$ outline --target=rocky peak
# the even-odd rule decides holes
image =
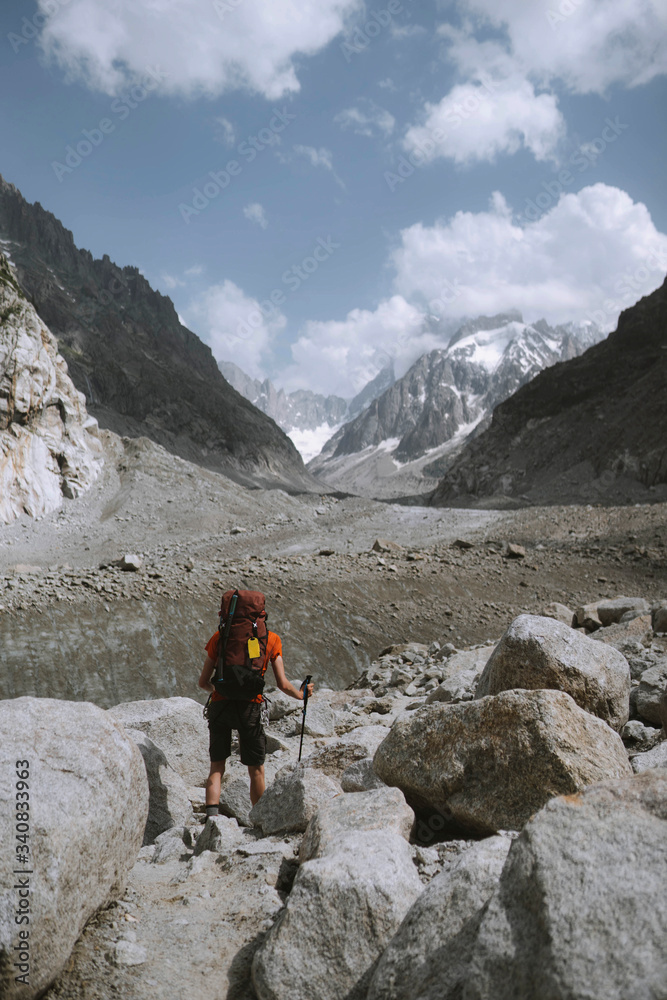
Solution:
[[[87,414],[84,396],[77,391],[68,375],[66,362],[58,353],[55,339],[22,294],[6,257],[0,254],[0,521],[9,522],[24,513],[37,516],[60,507],[63,496],[73,498],[85,491],[96,478],[102,463],[102,451],[97,432],[97,422]]]

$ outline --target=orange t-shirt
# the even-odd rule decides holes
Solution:
[[[269,662],[274,663],[278,656],[282,656],[282,645],[280,637],[275,633],[268,631],[266,651],[262,671],[262,677],[265,673]],[[211,638],[205,647],[207,655],[216,663],[219,651],[219,632],[216,632]],[[226,697],[215,691],[211,695],[211,701],[226,700]],[[260,694],[250,701],[256,702],[260,702],[264,699]]]

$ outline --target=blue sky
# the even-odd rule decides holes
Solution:
[[[425,350],[444,345],[451,324],[462,317],[519,307],[527,319],[592,320],[613,328],[619,310],[660,284],[667,269],[667,216],[663,168],[667,158],[667,12],[661,0],[462,0],[455,2],[393,0],[365,6],[356,0],[121,0],[42,0],[4,4],[0,17],[0,84],[8,98],[0,107],[1,173],[31,201],[38,200],[72,230],[79,246],[141,268],[153,285],[172,297],[181,316],[221,358],[288,388],[304,387],[351,396],[392,356],[400,371]]]

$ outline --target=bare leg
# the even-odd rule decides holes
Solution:
[[[265,791],[265,778],[264,765],[259,766],[249,766],[248,771],[250,778],[250,798],[253,805],[257,803]]]
[[[206,784],[206,805],[213,805],[217,806],[219,802],[221,789],[221,778],[225,771],[225,760],[211,762],[210,771]]]

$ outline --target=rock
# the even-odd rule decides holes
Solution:
[[[582,606],[576,609],[573,625],[576,627],[584,628],[588,631],[594,631],[601,627],[602,624],[597,613],[597,603]]]
[[[616,649],[594,641],[555,620],[538,616],[520,615],[509,627],[487,663],[477,688],[477,698],[495,694],[508,689],[550,689],[566,691],[581,708],[601,718],[618,732],[629,719],[630,672],[627,661]]]
[[[312,754],[303,762],[308,767],[314,768],[336,778],[340,778],[345,770],[355,763],[374,754],[380,744],[386,737],[388,731],[386,726],[358,726],[357,728]]]
[[[149,806],[148,780],[140,752],[121,726],[106,712],[89,703],[76,703],[44,698],[24,697],[0,702],[0,842],[5,847],[0,857],[0,955],[9,956],[28,939],[19,937],[21,930],[29,930],[29,977],[27,985],[14,979],[20,972],[9,961],[0,962],[0,995],[6,1000],[40,996],[63,969],[84,926],[97,910],[122,893],[127,875],[135,863],[141,845]],[[29,794],[29,810],[17,810],[18,794]],[[17,908],[29,916],[29,925],[15,923]],[[14,850],[24,845],[16,837],[28,833],[26,852]],[[29,896],[19,897],[18,878],[29,891]],[[27,856],[25,866],[16,858]],[[25,867],[26,875],[14,874]],[[18,824],[29,823],[29,830]]]
[[[24,514],[37,517],[62,506],[63,496],[74,499],[86,491],[96,479],[103,464],[103,450],[99,439],[97,422],[86,412],[85,398],[75,387],[69,376],[66,362],[58,352],[58,342],[23,295],[5,256],[0,253],[0,523],[7,523]]]
[[[474,547],[474,542],[464,539],[458,538],[452,542],[452,547],[464,550],[470,549]]]
[[[660,700],[659,708],[663,731],[667,732],[667,688],[663,693]]]
[[[522,559],[526,557],[526,551],[524,547],[515,543],[508,543],[505,552],[505,557],[509,559]]]
[[[442,664],[445,680],[463,672],[474,672],[480,675],[498,644],[493,643],[476,649],[455,652]]]
[[[155,841],[155,849],[152,855],[152,863],[160,864],[179,859],[186,853],[187,849],[192,847],[192,838],[188,827],[173,827],[158,836]]]
[[[244,837],[243,831],[236,820],[223,815],[208,817],[204,827],[197,839],[194,850],[194,855],[199,857],[205,850],[217,853],[225,853],[235,850],[238,844],[242,842]]]
[[[121,939],[115,945],[112,952],[112,961],[115,966],[135,966],[140,965],[146,962],[148,957],[147,948],[129,940]]]
[[[299,856],[301,863],[329,854],[335,854],[339,849],[339,842],[352,834],[363,832],[374,832],[380,841],[388,832],[408,840],[414,823],[414,814],[399,789],[385,787],[352,795],[342,795],[322,803],[309,821],[300,849]]]
[[[403,547],[400,545],[392,541],[378,538],[374,542],[370,551],[387,553],[403,551]]]
[[[248,532],[246,528],[239,526],[233,526],[230,530],[230,535],[235,535]]]
[[[603,782],[575,795],[554,799],[530,821],[513,844],[498,887],[482,919],[464,994],[466,1000],[530,1000],[537,997],[558,1000],[619,1000],[664,997],[667,971],[665,944],[667,937],[667,773],[659,769],[623,780]]]
[[[642,614],[649,612],[649,605],[643,598],[619,597],[614,599],[603,600],[597,603],[597,615],[603,627],[620,622],[621,618],[628,612],[638,612]]]
[[[179,773],[186,785],[204,785],[210,769],[210,761],[208,753],[209,739],[208,726],[202,715],[202,704],[188,698],[175,697],[122,703],[108,710],[110,715],[126,727],[143,731],[163,752],[170,766]]]
[[[375,774],[372,757],[365,757],[349,765],[344,771],[341,777],[341,785],[344,792],[354,793],[371,790],[377,788],[385,787],[384,782]]]
[[[457,1000],[462,996],[483,910],[497,886],[511,843],[508,837],[497,836],[480,841],[454,861],[450,869],[434,878],[412,906],[379,961],[371,981],[367,1000]]]
[[[302,707],[301,703],[293,698],[276,689],[271,689],[266,691],[266,699],[269,704],[269,717],[270,721],[278,721],[285,716],[297,711],[301,711]]]
[[[264,836],[279,833],[299,832],[304,831],[313,814],[323,802],[341,793],[341,786],[330,777],[302,764],[288,764],[277,773],[273,782],[250,812],[250,818],[253,824],[260,827]]]
[[[667,602],[661,602],[653,607],[651,613],[653,632],[660,633],[667,633]]]
[[[457,705],[432,704],[400,716],[374,756],[374,770],[386,784],[400,788],[415,811],[428,817],[436,810],[439,831],[460,830],[483,835],[503,830],[518,829],[555,794],[572,793],[607,777],[623,777],[631,772],[621,738],[601,720],[579,708],[565,692],[545,690],[510,690],[497,695]]]
[[[414,642],[409,643],[404,643],[396,644],[386,647],[380,652],[379,656],[398,656],[404,654],[408,654],[412,657],[420,655],[424,657],[428,656],[428,647],[424,644]]]
[[[637,752],[643,752],[651,749],[659,742],[662,737],[662,730],[659,728],[647,727],[640,721],[635,719],[628,722],[621,732],[621,737],[625,745],[630,749]]]
[[[632,768],[635,773],[639,773],[656,768],[667,768],[667,741],[662,741],[650,750],[643,753],[635,754],[630,761]]]
[[[439,701],[449,703],[456,703],[474,698],[476,689],[480,676],[480,671],[472,670],[468,671],[461,671],[449,677],[438,686],[429,692],[426,699],[427,704]]]
[[[411,848],[402,837],[390,833],[379,839],[375,833],[355,833],[338,842],[336,852],[307,862],[300,866],[285,906],[255,954],[252,965],[252,982],[259,1000],[363,1000],[373,966],[400,924],[407,911],[423,888],[412,860]]]
[[[658,726],[662,725],[661,710],[660,706],[661,700],[667,688],[667,657],[663,657],[652,667],[642,673],[636,696],[636,704],[637,714],[642,718]]]
[[[335,732],[336,716],[332,709],[326,704],[309,701],[307,707],[304,730],[304,734],[315,737],[325,737],[332,736]],[[293,735],[300,735],[302,728],[302,712],[296,720]]]
[[[600,629],[592,634],[591,638],[612,646],[625,655],[627,650],[636,642],[640,643],[642,647],[647,648],[651,646],[653,637],[649,615],[638,615],[629,621],[611,625]]]
[[[544,617],[552,618],[565,624],[571,626],[574,620],[574,612],[564,605],[557,602],[553,602],[545,606],[543,613]]]
[[[124,571],[137,572],[143,567],[143,560],[141,556],[134,554],[126,553],[118,560],[113,564],[116,565]]]
[[[234,819],[242,826],[251,827],[250,812],[252,808],[249,792],[249,785],[247,779],[236,779],[222,785],[219,805],[220,811],[223,815]]]
[[[152,844],[158,836],[171,827],[188,825],[193,822],[194,816],[187,786],[181,777],[169,764],[163,751],[142,731],[126,728],[127,734],[138,747],[143,758],[149,785],[149,809],[143,841],[144,845]]]

